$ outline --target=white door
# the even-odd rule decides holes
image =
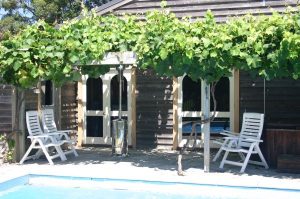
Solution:
[[[90,78],[87,76],[83,76],[83,94],[84,116],[84,144],[88,144],[111,145],[112,141],[111,134],[112,136],[111,130],[112,120],[118,118],[119,108],[119,86],[118,73],[115,68],[111,68],[109,72],[104,75],[97,78]],[[124,70],[123,76],[124,76],[122,83],[122,117],[128,121],[128,124],[130,124],[131,118],[130,103],[131,105],[131,92],[132,88],[131,81],[131,68]],[[131,129],[128,125],[128,143],[131,144]]]

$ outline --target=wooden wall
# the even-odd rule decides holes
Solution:
[[[13,88],[12,86],[0,84],[0,135],[3,133],[8,133],[12,131],[12,94]]]
[[[264,155],[268,164],[271,168],[277,168],[277,165],[278,157],[283,154],[300,155],[300,130],[296,130],[276,129],[268,129],[267,128],[265,141],[262,148]]]
[[[77,82],[71,82],[66,84],[61,87],[61,129],[68,129],[77,130],[78,123],[77,120],[77,110],[78,106],[77,97]]]
[[[171,134],[173,122],[172,121],[172,98],[171,94],[172,88],[172,80],[167,78],[160,79],[148,71],[144,73],[138,70],[137,81],[137,124],[137,147],[146,146],[171,146],[172,139]],[[167,0],[167,7],[171,12],[175,13],[178,18],[188,16],[193,19],[198,18],[203,18],[207,10],[211,10],[215,16],[217,21],[224,22],[230,16],[240,16],[249,13],[256,14],[264,14],[268,15],[272,13],[271,8],[279,12],[285,11],[287,5],[294,7],[297,5],[297,0],[269,0],[267,1],[257,0]],[[264,86],[264,80],[257,78],[253,80],[246,73],[240,75],[240,116],[245,111],[264,112]],[[140,19],[144,19],[146,11],[157,9],[161,9],[161,0],[114,0],[96,9],[97,14],[104,15],[111,12],[120,16],[125,13],[138,14]],[[291,108],[283,108],[277,109],[273,106],[279,103],[271,100],[278,99],[283,99],[283,95],[273,98],[278,89],[274,87],[276,83],[270,83],[268,93],[269,104],[265,108],[267,112],[267,122],[278,121],[287,117]],[[291,103],[296,98],[289,94]],[[297,120],[296,114],[290,112]],[[293,102],[293,106],[297,106],[296,103]]]
[[[269,81],[265,81],[265,90],[264,87],[264,82],[263,78],[253,78],[245,72],[240,72],[240,118],[242,118],[243,112],[258,112],[265,113],[265,128],[283,128],[300,129],[300,80],[286,79],[278,79]]]
[[[207,11],[207,10],[211,10],[214,14],[217,20],[221,22],[226,21],[228,16],[239,16],[244,15],[250,12],[255,15],[260,14],[272,14],[270,7],[277,11],[282,12],[286,10],[285,6],[288,5],[293,6],[297,6],[297,0],[265,0],[267,1],[259,0],[195,0],[167,0],[167,8],[172,12],[176,14],[176,16],[180,18],[185,16],[189,16],[193,19],[194,18],[203,17]],[[124,13],[139,14],[141,19],[145,18],[144,17],[144,12],[155,9],[161,9],[161,0],[136,0],[128,1],[124,4],[125,1],[115,4],[116,0],[111,2],[106,5],[102,6],[97,10],[99,14],[104,14],[108,12],[112,12],[120,15]],[[119,3],[120,7],[116,7]],[[109,4],[113,6],[108,7]]]
[[[146,71],[137,70],[136,83],[137,88],[136,95],[136,117],[137,121],[136,128],[137,148],[151,148],[155,147],[160,148],[172,148],[172,141],[173,125],[172,114],[173,110],[172,99],[172,78],[160,77],[156,76],[153,71],[148,70]]]

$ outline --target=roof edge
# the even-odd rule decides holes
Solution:
[[[119,7],[121,7],[121,6],[130,2],[134,0],[113,0],[103,5],[96,8],[95,9],[95,10],[98,15],[102,15],[107,13]]]

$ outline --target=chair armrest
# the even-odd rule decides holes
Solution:
[[[263,142],[263,140],[251,138],[239,138],[244,141],[255,142]]]
[[[237,137],[241,134],[233,132],[227,130],[223,130],[225,131],[219,133],[222,135],[224,135],[230,137]]]
[[[42,135],[34,135],[36,136],[30,135],[26,137],[32,139],[35,138],[48,138],[52,136],[48,134],[44,134]]]
[[[239,137],[231,137],[227,136],[229,137],[225,137],[222,139],[227,140],[239,140]]]
[[[64,133],[69,134],[73,132],[73,130],[59,130],[55,132],[60,133]]]

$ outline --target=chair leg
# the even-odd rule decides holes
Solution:
[[[219,168],[223,169],[221,168],[223,168],[228,155],[229,155],[229,151],[226,151],[220,164]]]
[[[243,163],[242,167],[240,171],[240,173],[244,173],[245,170],[251,155],[253,151],[254,147],[256,143],[253,143],[249,148],[248,152]]]
[[[47,159],[50,165],[54,165],[54,164],[51,157],[48,152],[45,146],[41,140],[38,140],[39,143],[43,152]]]
[[[61,159],[61,161],[63,161],[67,160],[67,159],[63,151],[60,146],[55,146],[55,148]]]
[[[226,146],[229,141],[229,140],[226,139],[222,144],[217,153],[213,159],[213,163],[214,162],[218,159],[221,154],[223,150],[223,147]]]
[[[222,150],[223,152],[222,147],[224,145],[222,145],[213,159],[213,163],[214,162],[218,159],[221,154]]]
[[[24,155],[20,162],[20,164],[23,164],[26,159],[31,151],[35,145],[37,141],[38,140],[33,140],[30,146]]]
[[[255,145],[255,148],[261,160],[264,165],[264,166],[267,170],[269,168],[267,163],[258,145]]]
[[[71,148],[76,158],[78,155],[77,151],[76,151],[74,146],[72,145],[74,144],[71,144]]]

